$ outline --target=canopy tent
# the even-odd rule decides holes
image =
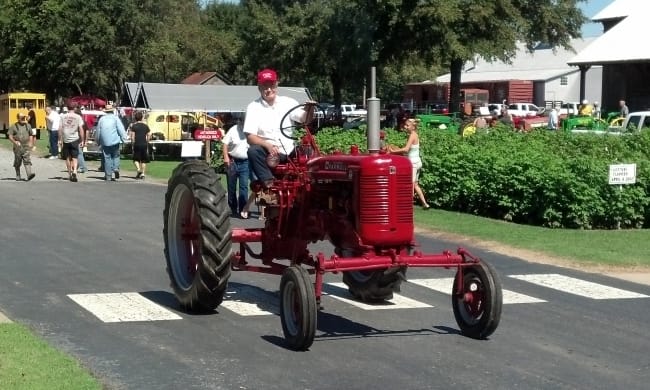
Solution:
[[[247,105],[252,101],[260,96],[257,86],[209,85],[174,84],[152,83],[140,83],[132,106],[146,108],[151,110],[219,112],[245,112]],[[279,87],[278,94],[291,97],[301,103],[311,99],[308,89],[303,87]]]
[[[83,106],[92,109],[104,107],[106,104],[105,100],[95,96],[89,95],[79,95],[81,96],[76,96],[66,99],[66,105],[68,106],[72,105]]]
[[[135,103],[137,99],[140,87],[140,83],[129,82],[125,82],[123,90],[121,95],[120,106],[125,107],[136,107]]]

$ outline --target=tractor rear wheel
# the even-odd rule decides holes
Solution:
[[[284,270],[281,280],[280,289],[280,313],[283,332],[289,348],[296,350],[307,350],[312,344],[316,333],[317,311],[316,300],[314,286],[310,279],[309,273],[303,267],[293,265]]]
[[[167,269],[175,295],[184,310],[204,312],[214,310],[222,301],[230,275],[231,239],[231,230],[226,193],[219,181],[219,177],[211,167],[204,161],[193,160],[182,163],[173,172],[168,184],[168,188],[165,196],[164,225],[163,231]]]
[[[500,321],[502,306],[502,293],[500,281],[495,271],[488,263],[482,261],[471,266],[461,268],[456,274],[452,291],[452,303],[454,315],[462,334],[471,338],[480,339],[486,338],[495,331]],[[457,291],[458,282],[462,274],[462,285],[460,291]]]
[[[405,279],[406,267],[366,271],[348,271],[343,273],[343,281],[348,287],[350,293],[356,298],[365,302],[378,302],[391,299],[394,292],[399,292],[401,283]]]

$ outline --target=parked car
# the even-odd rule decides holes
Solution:
[[[496,116],[500,116],[504,107],[503,103],[488,103],[488,109],[491,115]],[[506,110],[508,106],[505,106]]]
[[[449,108],[448,104],[442,103],[433,103],[435,104],[430,104],[428,107],[431,114],[448,114],[449,112]]]
[[[641,111],[639,112],[632,112],[628,114],[623,122],[622,129],[629,132],[633,131],[637,131],[646,128],[650,128],[650,111]]]
[[[561,104],[560,109],[558,114],[566,116],[567,115],[577,115],[579,111],[580,102],[566,102]]]
[[[508,113],[514,116],[534,116],[542,114],[546,110],[543,108],[541,108],[531,103],[513,103],[508,106]]]

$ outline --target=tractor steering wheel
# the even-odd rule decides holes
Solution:
[[[290,129],[296,130],[307,126],[313,117],[305,119],[311,119],[305,123],[292,124],[291,126],[282,126],[285,120],[292,112],[301,107],[314,106],[314,113],[319,111],[324,113],[324,110],[316,103],[303,103],[293,107],[285,113],[281,120],[280,125],[280,133],[287,138],[294,140],[298,140],[298,137],[290,136],[284,131]]]

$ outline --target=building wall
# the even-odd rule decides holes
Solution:
[[[628,106],[631,111],[646,110],[650,109],[650,63],[632,63],[628,64],[622,64],[604,65],[603,70],[602,86],[603,102],[603,109],[607,111],[616,111],[619,107],[618,103],[620,99],[626,100]]]

